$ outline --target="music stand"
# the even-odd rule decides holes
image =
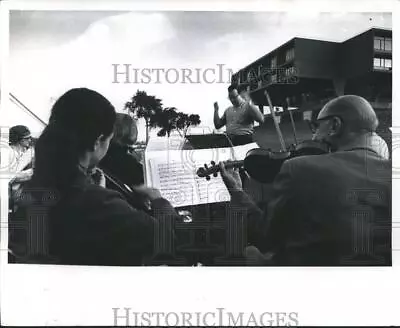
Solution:
[[[226,134],[206,134],[202,135],[187,135],[186,138],[190,144],[193,148],[194,149],[198,149],[221,148],[231,148],[232,146],[231,142]]]

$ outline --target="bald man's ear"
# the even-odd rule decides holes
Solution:
[[[343,122],[339,117],[333,117],[332,122],[332,127],[331,134],[334,135],[338,136],[342,134],[343,130],[344,127]]]

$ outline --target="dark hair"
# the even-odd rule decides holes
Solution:
[[[79,157],[87,151],[92,150],[96,139],[102,135],[106,137],[110,136],[113,131],[116,115],[115,110],[111,103],[104,97],[98,93],[92,90],[84,88],[70,89],[57,100],[52,109],[49,124],[44,130],[36,143],[35,150],[35,161],[34,174],[31,182],[38,186],[49,187],[61,190],[69,186],[74,180],[79,171],[78,167],[79,161]]]
[[[234,84],[231,84],[228,88],[228,92],[231,92],[236,89],[237,91],[238,85]]]
[[[31,136],[31,132],[30,131],[26,126],[22,125],[18,125],[11,127],[9,130],[9,144],[12,145],[18,144],[23,139]]]
[[[116,113],[116,120],[114,130],[113,142],[123,146],[129,145],[133,142],[136,142],[137,137],[138,133],[136,122],[130,115],[123,113]]]
[[[248,91],[247,90],[248,85],[246,84],[239,84],[237,88],[238,93],[240,93],[244,91]]]

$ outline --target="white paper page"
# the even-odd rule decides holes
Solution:
[[[174,160],[179,160],[180,156],[177,152],[181,149],[185,140],[182,138],[173,137],[169,138],[163,137],[152,137],[149,141],[146,148],[144,155],[144,161],[145,185],[150,186],[154,186],[152,175],[151,167],[150,161],[156,158],[161,158],[167,163]]]
[[[174,136],[169,138],[165,137],[154,137],[150,138],[146,148],[146,152],[160,152],[171,150],[180,150],[183,146],[186,141],[185,138]]]
[[[254,142],[252,143],[239,146],[235,146],[233,149],[234,155],[234,159],[237,160],[244,160],[248,151],[253,150],[251,149],[259,148],[258,144]]]
[[[217,177],[211,176],[211,178],[208,182],[205,178],[198,177],[196,173],[199,167],[204,167],[204,164],[210,165],[210,161],[214,161],[217,165],[220,161],[225,161],[233,158],[233,148],[216,148],[214,149],[210,149],[194,150],[187,154],[190,158],[190,160],[193,165],[193,170],[198,190],[199,200],[199,204],[203,204],[221,202],[229,201],[230,197],[229,193],[219,173]]]
[[[146,161],[149,167],[146,167],[147,179],[147,185],[159,189],[163,197],[169,200],[174,207],[219,202],[228,200],[228,193],[224,184],[220,176],[211,178],[210,182],[203,178],[199,178],[196,173],[199,168],[204,166],[204,164],[210,165],[211,160],[217,162],[227,160],[232,158],[232,150],[229,148],[220,148],[218,149],[184,150],[176,151],[161,152]]]
[[[210,176],[212,178],[208,181],[204,178],[197,177],[195,178],[197,185],[199,197],[199,204],[215,203],[222,202],[230,201],[230,195],[221,177],[219,172],[217,177]]]
[[[197,187],[194,177],[193,172],[181,162],[175,161],[166,162],[161,158],[156,158],[149,160],[152,179],[152,186],[160,190],[162,196],[166,199],[175,207],[187,206],[200,203],[199,202]]]

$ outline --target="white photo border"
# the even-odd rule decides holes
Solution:
[[[393,248],[393,268],[309,268],[305,269],[285,268],[176,268],[156,267],[124,268],[30,265],[7,264],[8,180],[0,179],[1,197],[0,300],[2,325],[38,326],[43,325],[114,325],[113,308],[129,308],[138,312],[174,311],[179,312],[209,312],[221,307],[233,312],[299,312],[299,325],[400,325],[400,317],[398,313],[398,297],[400,290],[400,218],[400,203],[393,201]],[[140,2],[94,1],[30,1],[5,1],[0,5],[1,77],[0,120],[3,107],[8,100],[7,77],[7,62],[9,38],[9,10],[135,10],[160,11],[164,10],[211,11],[303,11],[392,12],[393,30],[400,31],[400,3],[396,1],[320,1],[201,1],[144,1]],[[400,111],[392,112],[393,136],[400,133]],[[393,66],[393,90],[399,90],[400,65]],[[393,200],[400,194],[400,180],[393,177]],[[393,108],[400,107],[400,92],[393,92]],[[400,39],[393,39],[393,54],[400,54]],[[393,167],[399,167],[399,154],[393,153]],[[8,158],[2,148],[2,158]]]

